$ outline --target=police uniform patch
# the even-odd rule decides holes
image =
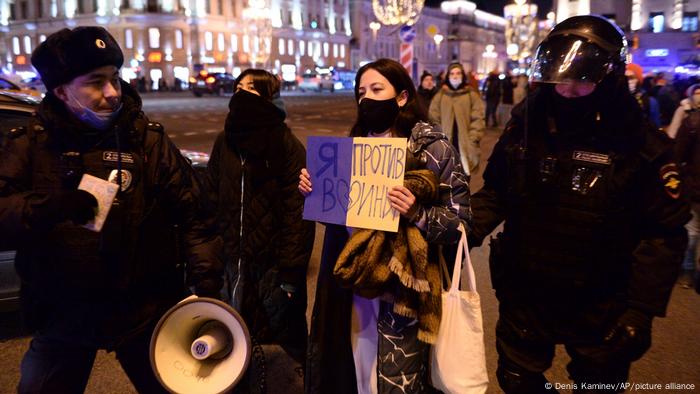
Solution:
[[[661,167],[659,173],[666,192],[671,198],[676,199],[680,198],[680,185],[681,183],[679,171],[677,165],[674,163],[670,163]]]
[[[130,171],[122,169],[121,172],[121,191],[127,191],[131,184],[133,179],[133,177]],[[118,172],[120,171],[115,169],[110,172],[110,174],[107,180],[111,183],[117,184],[118,180]]]
[[[583,151],[574,151],[572,158],[575,160],[591,163],[599,164],[603,165],[607,165],[611,164],[611,160],[609,155],[599,153]]]
[[[119,153],[118,152],[108,151],[104,151],[103,154],[103,161],[112,162],[117,162],[119,157]],[[121,154],[121,161],[125,163],[129,163],[132,164],[134,163],[134,159],[132,154],[123,152]]]

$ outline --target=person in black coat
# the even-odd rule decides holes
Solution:
[[[137,391],[145,393],[165,392],[154,375],[149,360],[149,344],[154,326],[165,311],[186,296],[179,264],[174,224],[179,226],[188,260],[189,284],[198,296],[217,297],[222,284],[221,239],[218,235],[201,186],[191,166],[170,140],[160,124],[150,122],[144,114],[139,94],[118,76],[124,55],[114,39],[103,27],[80,27],[72,30],[64,29],[49,36],[33,53],[32,62],[49,91],[28,125],[14,130],[2,152],[0,164],[0,236],[17,247],[16,268],[22,281],[21,298],[23,313],[35,335],[21,363],[20,393],[79,393],[85,390],[98,348],[113,351]],[[82,226],[94,218],[98,202],[93,194],[77,188],[85,174],[119,185],[101,231],[93,231]]]
[[[494,149],[484,173],[484,187],[472,197],[474,224],[470,237],[474,247],[504,221],[503,231],[491,241],[490,274],[499,302],[499,318],[496,328],[499,385],[507,393],[545,393],[550,385],[543,374],[551,365],[556,344],[563,344],[572,361],[566,367],[575,385],[583,392],[590,383],[616,385],[626,382],[631,363],[642,357],[651,345],[652,318],[664,315],[687,241],[683,226],[689,219],[688,205],[684,200],[670,139],[645,120],[635,99],[631,96],[624,76],[626,45],[623,32],[605,18],[589,15],[572,17],[558,24],[540,45],[530,75],[540,85],[513,112],[513,116]],[[571,47],[579,48],[576,57],[572,62]]]
[[[307,302],[306,289],[306,274],[314,238],[314,223],[302,220],[303,198],[296,190],[298,173],[305,165],[305,149],[284,122],[286,113],[277,106],[280,83],[273,75],[263,70],[249,69],[242,72],[235,82],[224,131],[216,138],[207,170],[212,199],[217,207],[219,222],[225,245],[225,281],[223,298],[239,312],[248,326],[253,339],[259,343],[278,343],[301,364],[305,354],[307,332],[305,315]]]
[[[420,82],[417,91],[417,98],[420,105],[427,114],[429,110],[432,99],[435,95],[439,88],[436,86],[433,75],[427,71],[424,71],[420,78]]]

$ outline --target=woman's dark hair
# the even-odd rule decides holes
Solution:
[[[378,72],[387,79],[395,90],[397,95],[406,90],[408,95],[406,104],[400,108],[399,114],[394,123],[393,129],[402,137],[409,137],[415,124],[421,121],[428,122],[428,116],[423,108],[418,102],[417,97],[416,89],[411,78],[404,67],[399,63],[394,60],[383,58],[367,64],[361,67],[356,74],[354,91],[357,104],[360,98],[359,89],[362,75],[368,70],[372,69]],[[358,115],[355,123],[350,132],[350,136],[355,137],[366,137],[367,133],[362,130],[359,123],[359,105],[358,108]]]
[[[269,101],[272,101],[275,96],[279,94],[280,90],[280,82],[275,76],[267,71],[260,69],[247,69],[242,72],[234,82],[234,93],[243,79],[243,78],[249,75],[252,77],[255,90],[264,98]]]

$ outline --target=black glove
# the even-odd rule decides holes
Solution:
[[[615,325],[604,338],[605,342],[610,348],[611,355],[623,358],[628,361],[634,361],[639,359],[651,347],[651,339],[652,317],[644,312],[634,309],[627,309],[620,317]]]
[[[96,198],[90,193],[83,190],[72,190],[53,193],[49,196],[46,202],[35,208],[33,214],[31,215],[33,224],[36,225],[49,228],[58,223],[69,220],[78,225],[82,225],[95,218],[98,205]]]

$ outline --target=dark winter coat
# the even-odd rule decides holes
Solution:
[[[141,110],[141,100],[131,87],[122,82],[123,106],[114,128],[105,132],[90,129],[75,118],[58,98],[49,93],[39,107],[37,116],[27,127],[15,131],[2,152],[0,167],[0,236],[13,242],[17,249],[16,267],[22,281],[22,304],[30,325],[45,334],[88,345],[110,348],[156,322],[164,311],[184,296],[182,274],[178,269],[174,224],[180,226],[189,263],[190,282],[201,296],[217,294],[222,284],[221,240],[216,234],[213,218],[206,210],[202,189],[191,166],[169,139],[159,124],[150,123]],[[131,174],[131,182],[118,195],[101,232],[96,233],[66,221],[53,226],[31,219],[44,207],[52,194],[76,188],[83,174],[89,174],[106,180],[119,165],[119,155],[122,169]]]
[[[430,106],[432,99],[440,88],[436,87],[432,89],[426,89],[421,86],[419,86],[417,90],[417,98],[420,105],[424,110],[427,114],[429,112]]]
[[[346,227],[327,224],[325,233],[314,306],[312,314],[306,369],[305,387],[306,393],[357,393],[357,387],[351,342],[351,330],[352,290],[340,286],[333,276],[333,269],[348,237]],[[427,213],[425,237],[430,244],[456,244],[459,239],[458,227],[461,221],[469,226],[471,219],[468,182],[456,151],[439,129],[425,123],[418,123],[413,130],[408,149],[428,169],[434,172],[440,180],[439,199],[440,203],[426,208]],[[395,363],[380,363],[378,374],[387,379],[380,378],[379,387],[387,387],[386,379],[402,382],[401,376],[420,375],[428,359],[413,360],[399,356],[416,353],[425,354],[426,345],[416,340],[405,342],[399,350],[388,341],[389,331],[396,330],[396,325],[383,324],[380,314],[379,350],[378,361],[390,356]],[[414,382],[415,385],[422,385],[426,382]]]
[[[297,190],[298,175],[305,166],[305,149],[284,123],[285,114],[270,102],[251,93],[241,91],[232,97],[224,133],[220,134],[215,143],[208,166],[208,175],[212,198],[217,207],[220,230],[224,237],[226,268],[224,298],[241,313],[253,336],[262,343],[272,342],[290,346],[286,349],[294,356],[303,357],[306,339],[306,273],[314,238],[314,223],[302,221],[303,197]]]
[[[494,149],[484,174],[484,187],[472,197],[474,212],[474,226],[469,236],[471,245],[476,246],[504,220],[504,232],[491,244],[491,278],[499,300],[514,300],[537,292],[546,300],[576,294],[593,295],[579,298],[585,302],[613,298],[650,315],[663,316],[687,241],[683,227],[690,216],[677,184],[672,178],[678,176],[672,153],[672,141],[645,120],[638,105],[626,89],[610,92],[602,82],[592,96],[574,99],[589,103],[573,102],[552,108],[552,87],[541,87],[514,109],[512,119]],[[570,113],[585,113],[586,117],[571,117]]]
[[[675,147],[676,153],[676,157],[681,167],[682,180],[684,189],[688,191],[688,196],[693,203],[700,203],[700,110],[690,110],[682,122],[677,134]]]

